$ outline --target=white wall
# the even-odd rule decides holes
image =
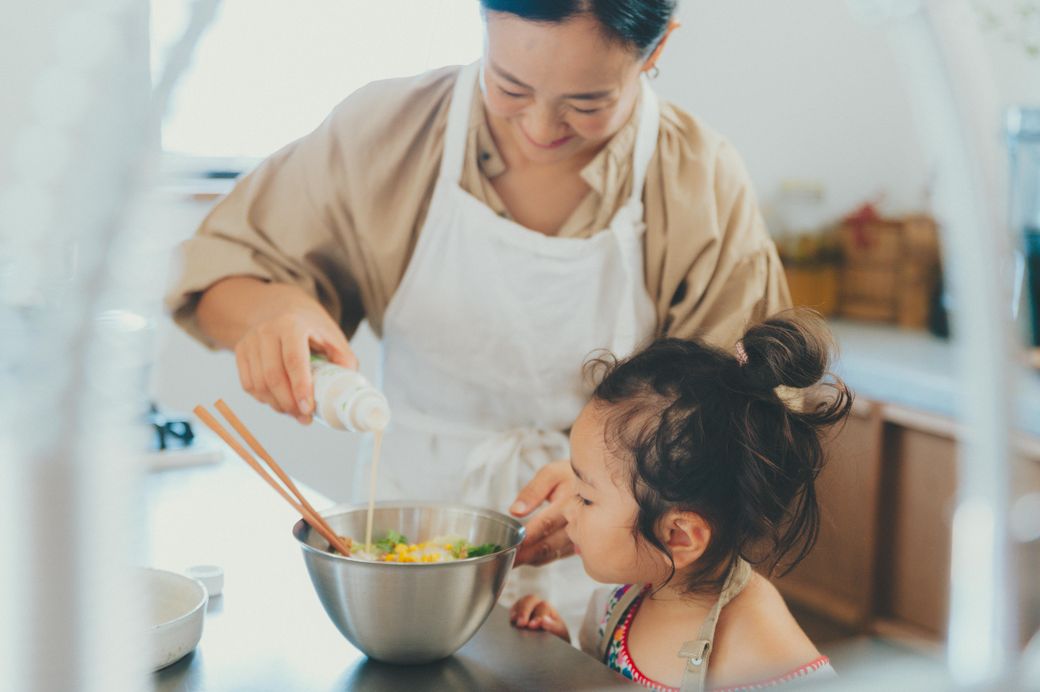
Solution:
[[[781,180],[792,178],[820,181],[827,189],[827,211],[835,216],[883,191],[887,209],[896,212],[922,208],[929,172],[916,136],[908,93],[882,28],[857,24],[840,0],[684,0],[681,6],[682,29],[675,33],[664,57],[656,87],[663,94],[729,136],[745,157],[761,198],[767,203]],[[160,328],[153,391],[163,405],[186,410],[223,396],[259,433],[262,440],[294,475],[339,500],[348,496],[355,437],[314,426],[302,428],[295,421],[275,415],[241,393],[230,354],[211,354],[165,323]],[[995,36],[991,39],[1000,87],[1005,100],[1040,102],[1040,60],[1026,61],[1020,48],[1003,45]],[[200,205],[178,205],[165,201],[155,215],[180,238],[190,234],[206,209]],[[377,361],[377,348],[370,334],[364,331],[355,342],[364,368],[371,373]]]
[[[674,33],[661,62],[661,72],[656,84],[660,92],[729,137],[744,156],[763,202],[768,202],[783,179],[815,180],[825,185],[827,210],[836,215],[881,192],[893,211],[920,208],[929,170],[917,143],[908,98],[882,27],[869,27],[854,20],[843,2],[832,0],[728,0],[686,0],[680,5],[682,27]]]
[[[903,70],[890,49],[884,25],[866,25],[855,18],[840,0],[680,0],[680,27],[668,44],[655,85],[659,92],[728,136],[743,154],[764,204],[768,205],[783,179],[818,181],[826,187],[826,211],[834,217],[879,194],[884,194],[883,208],[893,213],[926,209],[930,170],[918,141],[908,88],[903,79]],[[1040,105],[1040,56],[1028,60],[1019,35],[1040,42],[1040,16],[1028,30],[1014,12],[1016,0],[978,0],[996,15],[1002,26],[983,32],[993,62],[995,82],[1005,105],[1020,103]],[[993,135],[999,137],[999,124],[994,124]]]

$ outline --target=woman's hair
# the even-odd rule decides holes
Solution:
[[[577,15],[588,14],[596,18],[608,38],[635,49],[640,56],[644,57],[652,51],[665,33],[674,12],[677,0],[481,0],[483,10],[508,13],[532,21],[558,23]]]
[[[619,363],[597,358],[586,365],[602,377],[593,394],[593,402],[605,407],[606,443],[615,454],[630,461],[631,487],[639,508],[634,531],[671,559],[671,555],[656,533],[663,514],[673,509],[698,513],[711,527],[710,543],[682,585],[690,592],[718,590],[730,566],[740,557],[775,571],[785,562],[784,574],[808,554],[818,537],[819,513],[814,484],[825,460],[820,437],[827,428],[845,419],[852,406],[852,394],[840,380],[826,374],[835,346],[821,317],[809,310],[787,312],[750,328],[737,346],[737,356],[699,341],[664,338]],[[816,385],[831,393],[810,392],[806,402],[784,400],[777,387],[789,388],[783,396],[799,400],[799,391]]]

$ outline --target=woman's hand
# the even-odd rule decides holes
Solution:
[[[534,595],[529,595],[520,599],[510,610],[510,622],[519,629],[540,630],[548,632],[570,643],[569,632],[558,612],[547,602]]]
[[[303,424],[310,424],[315,407],[309,358],[312,351],[323,353],[332,363],[357,369],[357,360],[344,334],[320,303],[300,289],[290,285],[267,283],[247,277],[234,277],[222,281],[207,290],[200,301],[198,311],[200,326],[220,344],[233,346],[241,385],[252,396],[281,413],[292,415]]]
[[[563,513],[564,504],[571,500],[572,488],[575,477],[569,460],[559,460],[543,466],[531,481],[520,492],[510,510],[513,515],[519,517],[526,516],[545,502],[550,503],[535,515],[525,526],[526,535],[518,550],[515,565],[543,565],[574,553],[574,547],[565,532],[566,520]]]

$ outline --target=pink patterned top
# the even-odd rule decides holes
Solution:
[[[630,626],[643,600],[641,594],[632,604],[625,616],[612,634],[608,648],[605,663],[613,670],[645,687],[658,692],[679,692],[679,688],[665,685],[645,676],[636,665],[629,652],[628,637]],[[793,682],[803,682],[808,678],[837,677],[826,655],[819,658],[785,674],[769,679],[732,687],[714,688],[715,692],[741,692],[781,686]],[[614,590],[610,597],[606,610],[600,624],[600,636],[604,636],[604,631],[612,611],[624,595],[632,585],[624,585]]]

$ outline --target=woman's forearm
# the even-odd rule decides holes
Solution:
[[[235,351],[236,363],[242,387],[255,398],[280,412],[295,416],[302,423],[309,423],[314,410],[313,387],[309,358],[312,352],[320,353],[339,366],[357,369],[358,362],[340,326],[317,300],[303,290],[293,285],[266,282],[250,277],[231,277],[218,282],[205,291],[196,309],[197,322],[203,333],[219,346]]]
[[[219,281],[204,292],[196,309],[198,325],[205,334],[222,348],[233,349],[243,335],[257,324],[293,310],[324,310],[314,298],[298,287],[287,284],[267,282],[253,277],[235,276]]]

